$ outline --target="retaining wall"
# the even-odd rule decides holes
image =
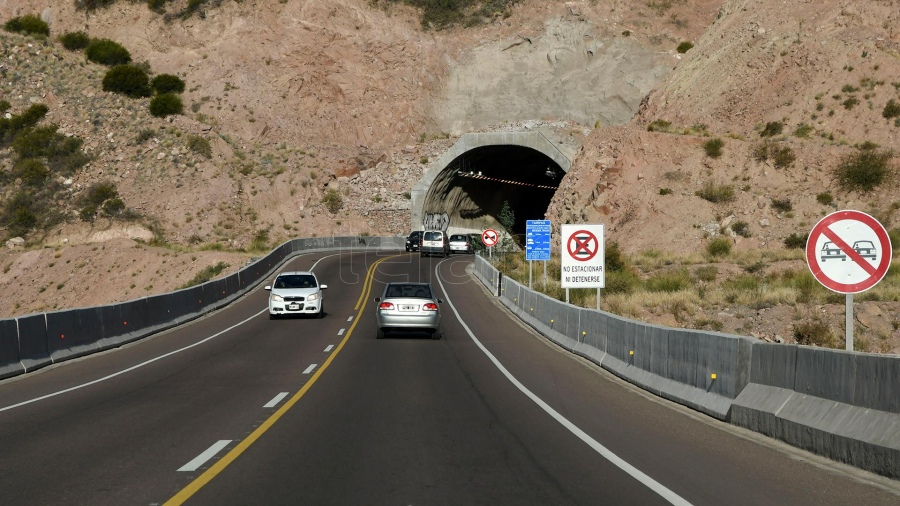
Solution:
[[[405,238],[353,236],[295,239],[278,246],[268,254],[227,277],[173,292],[133,300],[116,304],[35,314],[0,320],[0,379],[26,373],[51,364],[122,345],[187,322],[226,305],[245,294],[274,273],[286,261],[300,254],[331,250],[350,251],[393,251],[405,248]]]
[[[664,327],[625,318],[609,313],[576,307],[538,293],[502,275],[482,257],[476,255],[473,272],[504,305],[531,327],[566,349],[588,359],[620,377],[651,392],[730,423],[751,429],[820,455],[896,479],[900,477],[900,357],[790,345],[769,344],[745,337],[712,332]]]

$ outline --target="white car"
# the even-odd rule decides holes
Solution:
[[[265,290],[270,291],[268,310],[270,319],[275,319],[282,315],[314,315],[318,318],[324,317],[325,313],[324,309],[323,290],[327,289],[327,285],[321,284],[312,272],[304,271],[292,271],[279,274],[271,286],[265,286]]]

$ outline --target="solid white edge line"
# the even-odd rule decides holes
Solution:
[[[212,445],[212,446],[192,460],[177,470],[180,472],[191,472],[195,471],[201,467],[229,444],[233,441],[231,440],[220,440]]]
[[[342,329],[340,329],[337,335],[340,336],[342,336],[344,334],[345,330],[343,327]]]
[[[328,345],[325,349],[324,351],[327,352],[331,352],[334,347],[334,345]]]
[[[318,364],[310,364],[312,365],[308,366],[306,370],[304,370],[303,374],[309,374],[313,371],[314,371]]]
[[[689,502],[619,457],[568,420],[527,388],[507,370],[493,354],[481,343],[463,320],[450,299],[441,280],[438,268],[443,261],[435,265],[435,276],[445,296],[446,301],[469,336],[478,347],[509,381],[559,423],[603,457],[618,467],[672,504],[680,506],[692,506]]]
[[[9,410],[43,400],[67,393],[87,387],[119,376],[155,362],[162,359],[190,349],[213,339],[250,321],[261,314],[268,311],[268,304],[267,307],[257,313],[238,323],[198,342],[173,351],[115,373],[72,387],[8,406],[0,408],[0,412]],[[317,260],[310,269],[311,272],[318,263],[327,258],[340,255],[336,252],[335,254],[327,255]]]
[[[289,392],[282,392],[278,394],[272,399],[262,407],[266,408],[272,408],[278,405],[283,399],[289,395]]]

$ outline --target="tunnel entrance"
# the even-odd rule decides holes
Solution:
[[[515,215],[513,234],[525,234],[526,219],[542,219],[559,183],[571,165],[571,158],[539,132],[465,134],[432,168],[413,190],[412,230],[439,229],[454,233],[479,233],[486,228],[498,228],[502,208],[506,202]]]

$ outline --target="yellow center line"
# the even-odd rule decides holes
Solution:
[[[354,308],[355,312],[359,310],[361,304],[368,298],[368,294],[372,283],[374,280],[373,268],[385,260],[401,256],[402,255],[394,255],[392,256],[383,258],[375,262],[370,268],[364,281],[364,285],[359,298]]]
[[[270,428],[302,398],[328,367],[347,342],[360,319],[360,316],[364,310],[372,287],[372,281],[377,266],[384,261],[401,255],[381,258],[369,267],[360,299],[362,305],[348,331],[339,344],[304,386],[254,431],[208,469],[166,502],[163,506],[172,506],[181,505],[207,484],[235,460]]]

